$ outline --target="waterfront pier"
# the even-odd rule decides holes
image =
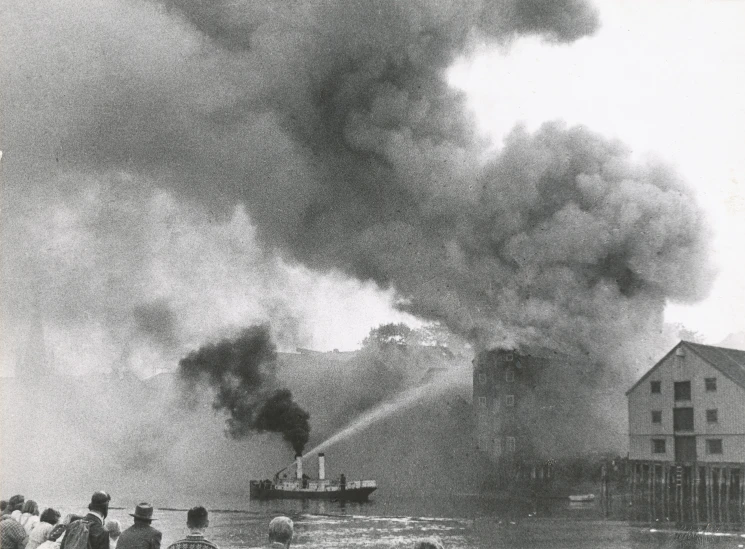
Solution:
[[[709,523],[724,524],[745,522],[745,463],[662,462],[656,461],[629,461],[627,468],[627,480],[631,506],[647,516],[637,516],[639,520],[664,520],[680,523],[694,524]]]

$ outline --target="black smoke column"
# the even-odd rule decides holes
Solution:
[[[293,399],[290,390],[278,387],[276,373],[277,363],[276,347],[272,341],[268,324],[245,328],[235,339],[224,339],[217,343],[205,345],[179,362],[179,374],[188,391],[194,391],[199,385],[206,384],[215,390],[213,409],[226,411],[229,415],[226,422],[228,434],[234,438],[241,438],[257,432],[273,432],[281,434],[286,441],[290,443],[296,453],[301,453],[310,433],[309,416]]]
[[[293,401],[291,392],[287,389],[279,389],[270,396],[261,406],[256,415],[254,424],[257,431],[278,432],[283,433],[283,438],[291,444],[296,454],[301,454],[309,438],[310,430],[309,421],[309,414],[300,407]]]

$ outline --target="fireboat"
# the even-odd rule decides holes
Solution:
[[[338,480],[327,479],[325,473],[325,457],[324,453],[318,453],[318,479],[312,479],[303,473],[302,456],[297,454],[294,465],[295,471],[291,471],[292,464],[275,474],[273,480],[250,480],[250,498],[259,500],[280,499],[318,499],[362,502],[367,501],[371,493],[377,489],[376,480],[361,480],[347,481],[345,475],[341,474]]]

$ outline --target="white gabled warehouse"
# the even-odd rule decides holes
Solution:
[[[683,463],[699,462],[708,463],[745,463],[745,351],[681,341],[643,376],[627,393],[629,416],[629,458],[633,460],[660,461]]]

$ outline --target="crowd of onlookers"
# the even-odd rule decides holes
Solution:
[[[152,526],[153,508],[149,503],[140,503],[135,507],[132,526],[122,531],[120,521],[107,518],[111,497],[106,492],[98,491],[92,495],[87,515],[68,514],[61,520],[61,513],[50,507],[40,513],[38,504],[33,500],[26,500],[22,494],[0,502],[0,549],[160,549],[162,533]],[[208,510],[201,506],[195,506],[187,512],[186,528],[190,531],[184,538],[169,545],[167,549],[218,549],[217,545],[205,537],[205,531],[209,524]],[[271,520],[268,531],[268,548],[273,549],[288,549],[293,539],[294,525],[290,517],[280,516]],[[413,549],[443,549],[442,544],[436,539],[417,541]]]

